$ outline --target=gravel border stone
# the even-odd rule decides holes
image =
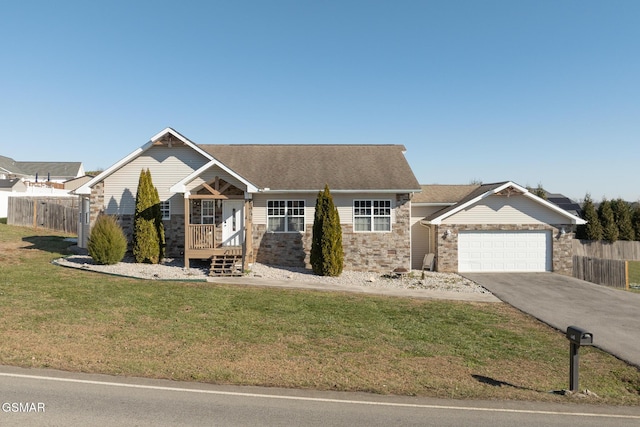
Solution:
[[[360,290],[371,292],[378,290],[388,295],[389,291],[419,291],[428,292],[430,297],[449,299],[473,299],[475,294],[478,300],[490,300],[492,295],[488,290],[472,281],[454,273],[424,272],[414,270],[401,276],[392,273],[386,274],[367,272],[345,271],[338,277],[317,276],[308,269],[271,266],[254,262],[247,273],[242,277],[226,278],[209,278],[208,273],[208,263],[191,261],[191,268],[185,269],[183,259],[165,258],[161,264],[143,264],[134,262],[133,258],[127,258],[114,265],[97,265],[89,255],[77,254],[54,260],[54,264],[62,266],[127,277],[154,280],[189,281],[201,281],[239,283],[268,286],[275,283],[281,286],[288,285],[320,287]]]

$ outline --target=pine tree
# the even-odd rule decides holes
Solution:
[[[635,237],[635,233],[632,222],[632,213],[630,205],[623,199],[619,198],[612,201],[611,205],[614,215],[614,219],[619,231],[619,240],[629,241],[633,241]]]
[[[577,239],[596,240],[602,240],[603,236],[603,230],[594,204],[589,194],[587,192],[582,207],[582,217],[587,221],[587,225],[582,225],[578,227],[577,234]]]
[[[136,197],[134,220],[133,245],[133,254],[137,262],[152,263],[156,264],[160,262],[164,255],[164,230],[160,206],[160,202],[157,190],[153,185],[150,170],[141,170]]]
[[[615,222],[614,214],[612,209],[611,202],[605,198],[601,203],[598,209],[598,216],[602,225],[603,233],[603,239],[607,241],[612,243],[618,240],[619,234],[618,227]]]
[[[636,202],[634,207],[632,216],[632,220],[635,236],[635,240],[640,241],[640,202]]]
[[[310,258],[311,265],[315,274],[323,276],[338,276],[343,272],[344,255],[342,243],[342,233],[338,211],[334,204],[328,185],[326,185],[324,191],[319,192],[316,202]]]

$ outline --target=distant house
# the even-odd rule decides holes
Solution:
[[[18,178],[31,183],[45,182],[62,183],[68,180],[81,177],[85,174],[82,162],[52,162],[30,161],[16,161],[10,157],[0,156],[0,179]]]
[[[17,178],[11,179],[0,179],[0,191],[5,192],[27,192],[27,187],[23,181]]]
[[[419,268],[423,256],[428,253],[435,253],[437,271],[462,272],[501,272],[505,271],[536,272],[552,271],[572,275],[572,241],[576,225],[586,223],[583,219],[555,204],[535,195],[516,183],[506,181],[492,184],[472,185],[423,185],[421,193],[416,194],[412,200],[412,216],[413,268]]]
[[[169,127],[157,134],[148,142],[75,191],[82,198],[81,209],[82,224],[79,233],[79,246],[85,246],[92,225],[100,213],[116,216],[127,234],[131,235],[136,193],[141,170],[149,169],[161,200],[168,255],[184,257],[187,266],[191,259],[212,259],[212,266],[219,260],[242,260],[243,269],[253,261],[286,266],[308,267],[315,203],[318,192],[328,184],[341,218],[346,270],[387,271],[397,267],[409,268],[411,263],[410,207],[412,195],[421,189],[404,155],[405,149],[402,145],[198,145]]]

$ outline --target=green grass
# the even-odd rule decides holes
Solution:
[[[568,388],[568,345],[564,335],[503,304],[433,301],[322,292],[223,286],[199,282],[163,282],[129,279],[54,266],[50,261],[66,252],[63,236],[0,224],[0,336],[0,364],[46,368],[228,384],[291,387],[460,398],[564,401],[568,399],[548,392]],[[640,405],[640,372],[595,348],[581,349],[581,386],[602,396],[594,402]]]
[[[629,283],[632,290],[640,291],[640,261],[629,261],[628,264]]]

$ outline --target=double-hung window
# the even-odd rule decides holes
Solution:
[[[215,224],[215,200],[202,200],[201,209],[201,224]]]
[[[305,204],[305,200],[269,200],[267,203],[267,232],[304,232]]]
[[[359,232],[386,232],[391,231],[391,200],[354,200],[354,231]]]
[[[170,204],[170,200],[165,200],[167,201],[161,201],[160,203],[160,207],[162,214],[162,220],[169,220],[171,215]]]

